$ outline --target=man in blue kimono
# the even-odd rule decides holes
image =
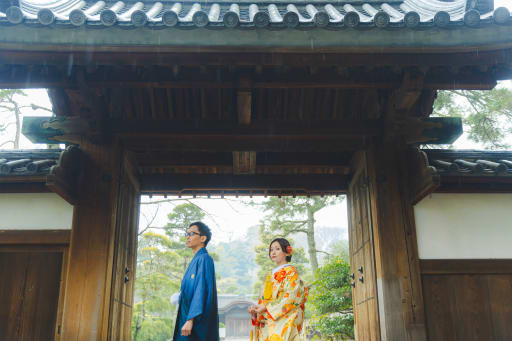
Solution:
[[[207,225],[201,222],[195,222],[190,225],[186,234],[186,246],[192,249],[195,255],[190,263],[182,280],[179,301],[178,315],[176,320],[173,341],[219,341],[219,323],[217,301],[217,294],[214,264],[213,260],[208,253],[205,248],[211,238],[211,232]]]

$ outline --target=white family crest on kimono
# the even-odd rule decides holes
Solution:
[[[251,341],[288,341],[299,340],[303,331],[303,327],[305,303],[308,296],[308,289],[299,277],[296,268],[289,264],[285,264],[267,275],[263,289],[257,304],[264,304],[267,310],[260,314],[254,313],[252,315],[253,330],[251,332]]]

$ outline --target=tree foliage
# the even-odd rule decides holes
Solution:
[[[269,235],[287,238],[299,233],[304,233],[307,237],[309,263],[314,273],[318,267],[318,253],[323,251],[317,248],[315,240],[315,214],[322,209],[340,202],[344,198],[328,197],[300,197],[296,198],[290,197],[285,197],[281,198],[273,197],[260,204],[266,214],[261,223],[261,231],[260,236]]]
[[[482,144],[485,148],[492,149],[498,149],[511,148],[506,139],[512,132],[512,91],[505,88],[496,88],[489,91],[465,90],[457,90],[439,91],[434,106],[434,115],[441,116],[454,116],[461,117],[466,128],[469,140]]]
[[[257,231],[249,230],[246,236],[242,238],[228,242],[222,242],[212,245],[211,250],[219,257],[220,261],[215,264],[216,273],[220,278],[217,282],[217,286],[218,294],[247,294],[253,292],[253,284],[256,274],[254,247],[257,243],[258,235]]]
[[[348,338],[353,339],[354,335],[354,325],[352,305],[350,270],[350,265],[339,256],[331,258],[324,266],[319,268],[315,274],[315,280],[310,289],[310,295],[308,301],[308,306],[313,307],[314,313],[310,321],[313,331],[320,332],[323,338],[342,339]]]
[[[133,340],[166,340],[172,337],[174,322],[174,312],[175,308],[170,304],[169,297],[179,289],[181,267],[177,267],[173,259],[179,255],[172,249],[173,241],[167,236],[151,232],[147,232],[139,238],[139,250],[137,260],[137,268],[135,286],[135,303],[133,315],[132,330]]]

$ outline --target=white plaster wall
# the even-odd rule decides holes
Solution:
[[[49,229],[71,229],[73,212],[73,206],[54,193],[0,193],[0,229],[32,230]]]
[[[512,258],[512,193],[502,194],[479,194],[475,193],[461,194],[452,194],[434,193],[421,201],[414,207],[419,255],[420,259],[477,259]]]

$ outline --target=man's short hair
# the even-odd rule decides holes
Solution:
[[[206,236],[206,241],[204,242],[205,248],[207,245],[211,239],[212,234],[210,229],[207,225],[202,222],[198,221],[199,222],[194,222],[189,225],[189,228],[195,225],[198,229],[201,236]]]

